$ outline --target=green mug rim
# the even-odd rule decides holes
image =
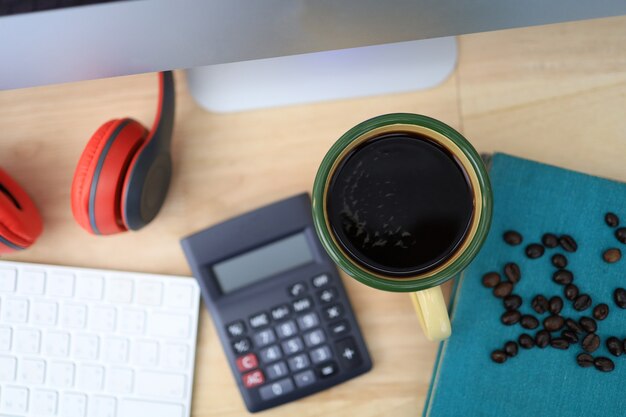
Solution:
[[[364,284],[380,290],[396,292],[413,292],[437,286],[457,275],[472,261],[482,246],[490,228],[493,204],[492,190],[486,167],[477,151],[459,132],[441,121],[423,115],[407,113],[394,113],[374,117],[358,124],[342,135],[331,147],[323,159],[315,178],[312,195],[312,210],[315,229],[319,238],[330,257],[344,272]],[[482,192],[482,208],[476,232],[466,249],[458,258],[445,268],[429,277],[423,278],[395,280],[378,277],[358,265],[344,254],[337,245],[326,225],[323,203],[324,191],[329,174],[336,160],[351,142],[374,129],[395,124],[407,124],[425,127],[441,134],[456,144],[466,156],[475,172]]]

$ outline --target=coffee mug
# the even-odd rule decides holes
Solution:
[[[320,165],[313,187],[313,215],[316,231],[324,247],[333,260],[350,276],[371,287],[386,291],[409,292],[421,325],[427,338],[431,340],[443,340],[451,334],[450,320],[440,284],[454,277],[466,267],[476,255],[486,238],[491,221],[492,193],[487,171],[479,154],[461,134],[442,122],[423,115],[397,113],[378,116],[357,125],[341,136],[329,150]]]

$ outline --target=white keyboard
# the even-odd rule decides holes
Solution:
[[[0,417],[36,416],[91,417],[188,417],[190,412],[199,304],[199,290],[195,280],[189,278],[0,261]]]

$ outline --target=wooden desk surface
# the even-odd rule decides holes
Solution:
[[[174,134],[174,178],[166,204],[155,222],[140,232],[100,238],[87,235],[73,221],[69,205],[69,192],[74,168],[83,147],[94,130],[109,118],[129,115],[149,125],[153,117],[157,90],[153,74],[21,90],[0,92],[0,165],[18,179],[33,196],[45,219],[45,233],[32,249],[5,259],[162,273],[190,274],[177,240],[182,236],[225,219],[295,193],[310,190],[318,164],[331,144],[351,126],[372,116],[397,111],[427,114],[457,127],[481,151],[500,151],[626,181],[626,17],[622,17],[464,36],[460,37],[460,59],[457,71],[444,84],[427,91],[223,115],[206,113],[194,104],[187,91],[183,74],[177,72],[178,92],[177,121]],[[422,413],[437,346],[422,337],[407,295],[377,292],[343,277],[375,362],[373,372],[315,396],[263,413],[268,416],[414,416]],[[203,308],[200,324],[193,408],[195,417],[246,415],[246,413],[208,315]]]

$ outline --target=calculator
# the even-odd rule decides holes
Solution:
[[[336,266],[323,249],[314,230],[309,195],[301,194],[255,210],[182,239],[181,244],[193,273],[200,285],[204,301],[210,311],[233,374],[248,410],[256,412],[304,397],[346,381],[370,370],[372,362]]]

